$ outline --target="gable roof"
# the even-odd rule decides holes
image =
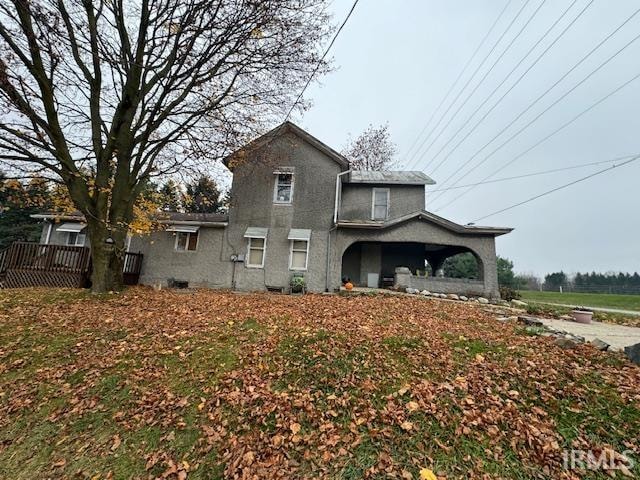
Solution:
[[[233,167],[231,160],[240,153],[244,152],[257,150],[267,145],[276,138],[287,133],[292,133],[308,143],[326,155],[340,165],[342,169],[346,170],[349,166],[349,161],[342,155],[321,141],[290,121],[286,121],[278,126],[225,157],[223,160],[224,165],[232,171]]]
[[[348,176],[347,183],[374,184],[416,185],[432,185],[436,183],[435,181],[421,171],[376,171],[354,170]]]
[[[466,235],[485,235],[500,236],[511,232],[514,228],[481,226],[469,225],[461,225],[427,211],[419,211],[410,214],[395,218],[385,222],[367,220],[363,221],[359,220],[355,221],[338,221],[338,227],[345,228],[358,228],[385,229],[415,219],[430,222],[455,233]]]

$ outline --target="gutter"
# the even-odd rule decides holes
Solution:
[[[336,175],[336,179],[335,200],[334,205],[333,226],[328,230],[327,235],[326,269],[325,282],[325,291],[329,292],[330,263],[331,247],[331,233],[337,229],[338,223],[338,211],[340,202],[341,190],[341,184],[340,180],[343,175],[348,174],[353,170],[349,169]]]
[[[157,223],[165,225],[187,225],[209,227],[218,227],[223,228],[228,226],[228,222],[220,222],[198,221],[192,221],[180,220],[182,221],[174,220],[158,220]]]

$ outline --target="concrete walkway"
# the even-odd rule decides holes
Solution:
[[[640,311],[634,310],[628,310],[611,308],[599,307],[587,306],[588,309],[595,311],[599,311],[609,313],[614,313],[635,316],[640,316]],[[576,308],[576,305],[556,303],[548,302],[532,301],[529,303],[534,303],[548,305],[570,308]]]
[[[539,318],[545,325],[558,330],[563,330],[570,333],[584,337],[588,342],[598,338],[611,345],[610,349],[615,350],[623,350],[625,346],[628,346],[640,343],[640,328],[597,322],[593,322],[590,324],[583,324],[571,321],[554,319]]]

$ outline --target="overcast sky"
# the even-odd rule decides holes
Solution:
[[[430,138],[415,155],[411,145],[420,145],[430,130],[417,137],[508,1],[504,0],[429,0],[422,1],[362,0],[331,51],[336,69],[306,92],[314,107],[292,120],[334,148],[341,149],[350,135],[356,136],[370,124],[388,123],[404,169],[413,162],[439,183],[428,190],[451,186],[460,176],[488,156],[487,160],[458,184],[477,183],[640,72],[640,39],[630,46],[495,154],[490,153],[640,33],[640,13],[483,151],[475,153],[603,39],[640,7],[638,1],[596,0],[460,146],[433,172],[434,168],[591,0],[577,0],[567,14],[465,127],[435,159],[435,155],[574,0],[513,0],[431,125],[437,121],[520,10],[524,9]],[[516,228],[512,233],[497,239],[498,254],[513,259],[517,271],[543,274],[553,271],[640,271],[640,160],[478,223]],[[640,152],[640,82],[639,78],[498,173],[494,178],[507,177],[609,159]],[[477,187],[444,209],[438,209],[465,190],[453,190],[432,201],[437,193],[427,194],[427,209],[462,224],[612,165],[606,164]],[[441,135],[437,135],[542,2],[542,7]],[[342,21],[353,1],[337,0],[331,6],[336,24]],[[472,157],[471,162],[447,183],[443,182]],[[424,152],[435,137],[432,148]]]

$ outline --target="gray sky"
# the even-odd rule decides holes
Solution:
[[[413,151],[407,153],[431,115],[508,0],[438,0],[418,1],[362,0],[332,50],[336,70],[308,89],[307,94],[314,107],[292,120],[334,148],[342,149],[350,134],[356,136],[369,125],[388,122],[399,153],[398,159],[404,168]],[[640,271],[640,160],[478,223],[514,227],[516,231],[497,240],[498,253],[515,261],[516,271],[542,274],[552,271]],[[439,183],[429,189],[450,186],[461,173],[446,184],[441,183],[640,6],[636,0],[596,0],[568,31],[434,174],[432,169],[466,133],[590,0],[576,0],[576,4],[466,127],[434,160],[434,155],[562,13],[574,0],[548,0],[440,137],[433,136],[423,145],[422,154],[433,138],[438,138],[426,154],[420,156],[419,165]],[[639,126],[640,78],[498,173],[498,178],[599,161],[640,152]],[[460,184],[477,182],[525,150],[640,71],[640,38],[522,133],[464,179]],[[463,224],[608,166],[602,165],[535,177],[479,186],[445,209],[437,209],[465,190],[453,190],[431,203],[435,194],[427,194],[427,209]],[[640,33],[640,13],[461,171],[467,171],[591,72],[597,66]],[[436,135],[542,1],[531,0],[436,131]],[[436,114],[434,124],[526,1],[514,0],[442,109]],[[353,1],[337,0],[331,5],[337,23],[342,21]]]

